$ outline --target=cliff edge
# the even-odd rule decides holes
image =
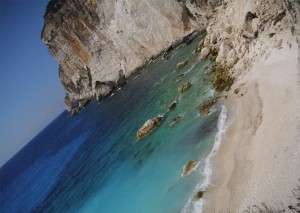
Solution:
[[[51,0],[48,4],[44,17],[44,26],[41,36],[49,51],[59,63],[59,77],[66,91],[65,104],[67,110],[74,114],[78,113],[81,108],[93,99],[101,100],[111,92],[114,88],[125,83],[125,79],[151,59],[185,36],[197,29],[205,28],[209,19],[211,10],[219,1],[195,0],[186,1],[174,0],[163,1],[151,0],[120,0],[116,1],[106,0]]]

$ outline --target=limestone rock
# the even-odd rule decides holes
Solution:
[[[182,175],[183,177],[188,175],[196,169],[198,161],[196,160],[192,160],[188,161],[185,165],[183,169]]]
[[[59,63],[59,77],[66,91],[66,99],[65,104],[67,109],[79,111],[82,106],[79,100],[90,100],[96,97],[104,97],[108,91],[113,91],[108,84],[102,85],[103,82],[116,82],[117,85],[121,85],[125,82],[124,79],[130,76],[139,67],[143,66],[153,57],[158,55],[168,48],[169,44],[176,41],[183,42],[182,38],[197,29],[204,29],[208,21],[205,16],[196,16],[195,13],[201,14],[209,12],[209,7],[205,4],[201,8],[186,2],[170,1],[144,0],[120,0],[116,1],[106,0],[52,0],[48,3],[44,18],[44,26],[41,35],[42,38],[52,56],[56,58]],[[185,38],[185,42],[190,42],[201,31],[197,31],[190,36]],[[72,101],[79,102],[76,106],[71,104]],[[98,82],[102,82],[100,87]]]
[[[226,61],[226,63],[227,67],[231,68],[236,63],[238,59],[236,52],[234,49],[231,49],[228,54]]]
[[[192,85],[190,82],[185,83],[183,86],[182,86],[178,88],[178,93],[182,94],[183,93],[187,91]]]
[[[163,117],[159,115],[146,121],[143,125],[138,131],[136,135],[137,139],[139,139],[139,140],[147,136],[152,132],[160,125],[163,120]]]
[[[177,71],[187,65],[188,61],[189,60],[185,60],[183,61],[178,63],[176,67],[176,69]]]
[[[229,43],[227,42],[223,42],[220,46],[220,47],[216,60],[217,63],[221,63],[225,61],[227,58],[228,54],[232,49]]]
[[[201,54],[201,58],[205,58],[209,55],[210,51],[211,50],[207,47],[204,47],[201,51],[200,56]]]
[[[120,87],[124,85],[125,83],[126,85],[126,78],[122,69],[121,71],[120,69],[119,73],[119,77],[116,82],[117,86],[121,86]]]

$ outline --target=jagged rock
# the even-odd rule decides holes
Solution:
[[[285,10],[281,10],[279,11],[278,12],[278,13],[276,17],[274,19],[273,24],[274,26],[283,19],[283,18],[286,14]]]
[[[200,56],[201,54],[201,58],[205,58],[209,55],[210,51],[211,50],[207,47],[204,47],[201,51]]]
[[[256,14],[249,11],[246,13],[245,20],[246,22],[250,21],[255,18],[257,18],[257,15]]]
[[[187,91],[192,85],[190,82],[185,83],[183,86],[182,86],[178,88],[178,93],[182,94],[183,93]]]
[[[147,136],[152,132],[160,125],[163,120],[163,117],[159,115],[146,121],[143,125],[138,131],[136,135],[137,139],[139,140]]]
[[[245,21],[242,27],[243,32],[242,34],[243,38],[247,39],[249,43],[251,40],[256,39],[258,35],[259,26],[260,22],[260,20],[255,13],[249,12],[247,12],[245,17]]]
[[[171,57],[170,52],[175,48],[184,43],[189,44],[199,35],[200,35],[206,32],[206,30],[198,30],[200,31],[195,31],[182,38],[178,39],[173,42],[172,43],[168,48],[163,54],[164,59],[166,59],[166,60],[170,58]]]
[[[173,111],[176,107],[177,106],[177,102],[175,99],[168,107],[168,112]]]
[[[185,60],[177,64],[176,69],[177,71],[182,68],[188,64],[188,60]]]
[[[95,84],[95,94],[97,101],[100,101],[109,94],[110,94],[110,92],[114,90],[115,86],[116,85],[112,82],[103,82],[97,81]]]
[[[222,2],[221,0],[207,0],[208,5],[209,5],[213,7],[219,6],[223,3]]]
[[[188,175],[192,173],[191,172],[195,170],[198,162],[197,160],[192,160],[188,161],[185,165],[183,169],[182,175],[183,177]]]
[[[124,85],[125,83],[126,85],[126,78],[122,69],[121,71],[120,69],[119,73],[119,77],[117,81],[116,82],[117,86],[121,86],[120,87]]]
[[[260,20],[259,18],[254,18],[256,19],[253,19],[251,23],[252,25],[252,31],[254,32],[258,32],[259,28]]]
[[[226,63],[227,67],[231,68],[236,63],[238,59],[236,52],[234,49],[231,49],[228,54],[226,61]]]
[[[218,40],[219,37],[220,39],[220,33],[217,29],[216,32],[215,30],[211,36],[210,43],[212,44],[216,44]],[[206,44],[205,46],[207,46]]]
[[[227,42],[223,42],[220,46],[220,47],[216,60],[217,63],[225,63],[225,61],[227,58],[228,54],[231,50],[232,49],[229,43]]]

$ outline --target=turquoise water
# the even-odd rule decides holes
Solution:
[[[191,200],[198,190],[203,190],[208,183],[210,172],[208,160],[213,148],[219,141],[217,132],[220,127],[220,118],[221,106],[217,105],[209,116],[203,117],[198,115],[197,108],[203,101],[216,96],[207,79],[205,69],[211,65],[210,61],[198,61],[197,55],[193,52],[197,44],[202,38],[198,37],[191,45],[183,45],[170,52],[171,57],[167,60],[160,57],[143,68],[140,73],[130,79],[126,85],[101,103],[91,103],[76,117],[71,117],[65,111],[1,169],[1,212],[95,212],[116,213],[120,212],[137,213],[156,213],[193,212],[197,208],[201,208],[202,200],[198,202]],[[159,114],[164,115],[164,119],[160,127],[147,137],[139,141],[135,138],[137,130],[150,118]],[[198,160],[197,169],[185,178],[181,176],[184,165],[190,160]],[[177,89],[187,82],[192,82],[191,88],[182,94],[178,94]],[[176,71],[177,63],[186,59],[190,61],[183,69]],[[169,106],[176,99],[177,105],[173,111],[167,112]],[[180,114],[181,118],[175,125],[170,125],[171,121]],[[177,82],[182,73],[186,75],[181,81]]]

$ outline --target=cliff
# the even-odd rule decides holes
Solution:
[[[75,115],[86,103],[93,99],[101,100],[118,86],[124,84],[126,78],[139,68],[173,44],[177,43],[183,37],[198,29],[205,28],[209,18],[211,10],[219,1],[195,0],[186,1],[174,0],[118,0],[114,1],[108,0],[51,0],[48,4],[44,17],[44,26],[41,36],[49,51],[59,62],[59,77],[66,91],[65,104],[68,111]]]

